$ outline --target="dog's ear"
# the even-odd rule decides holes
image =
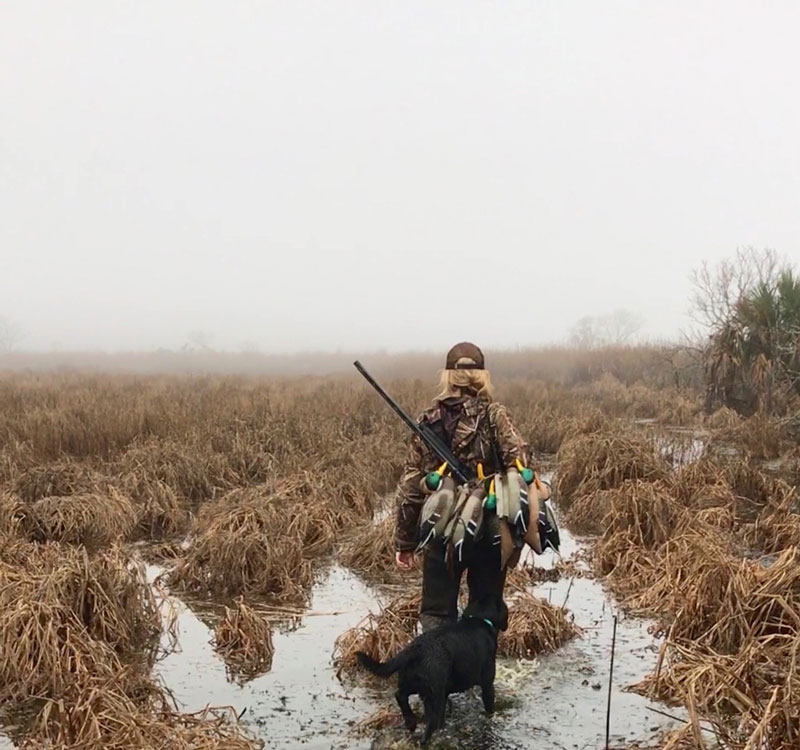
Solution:
[[[499,602],[499,616],[496,625],[499,631],[506,631],[508,627],[508,608],[506,604],[501,600]]]

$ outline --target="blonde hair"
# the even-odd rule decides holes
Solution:
[[[493,388],[489,371],[484,369],[445,369],[440,372],[440,392],[436,399],[438,401],[451,397],[463,395],[463,391],[470,391],[486,402],[492,402]],[[465,359],[464,363],[470,361]]]

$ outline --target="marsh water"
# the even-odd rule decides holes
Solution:
[[[290,625],[273,630],[275,653],[270,671],[242,685],[230,680],[224,663],[211,646],[213,619],[206,604],[193,608],[170,593],[169,606],[176,617],[177,647],[171,649],[167,633],[162,645],[171,652],[157,663],[155,671],[185,712],[201,711],[207,707],[229,707],[270,750],[307,749],[401,750],[417,746],[399,723],[364,734],[353,730],[358,723],[387,706],[394,711],[392,678],[381,691],[338,679],[331,660],[336,638],[399,592],[368,585],[359,577],[334,563],[322,570],[313,588],[309,609]],[[658,736],[681,723],[658,712],[682,716],[682,711],[649,701],[625,689],[653,671],[660,643],[648,630],[653,622],[619,613],[610,594],[592,577],[562,578],[530,587],[534,594],[568,610],[583,633],[554,652],[529,661],[498,659],[496,714],[486,717],[477,694],[456,695],[445,729],[435,735],[429,747],[471,750],[513,750],[538,746],[574,750],[605,747],[610,665],[615,614],[617,623],[614,669],[611,684],[610,740],[613,747],[658,747]],[[664,442],[662,452],[671,452],[674,465],[694,460],[702,453],[702,439],[690,435],[688,440]],[[562,527],[562,556],[567,559],[587,546]],[[532,560],[537,567],[552,568],[556,561],[552,551]],[[148,565],[148,578],[154,582],[163,569]],[[0,750],[8,750],[14,746],[0,734]],[[674,449],[682,441],[683,450]]]
[[[156,664],[155,672],[173,693],[181,710],[200,711],[208,706],[232,708],[244,724],[272,750],[303,748],[309,749],[400,750],[416,746],[400,726],[387,727],[364,736],[352,731],[356,724],[380,708],[393,707],[391,678],[383,691],[338,681],[331,660],[335,639],[388,599],[337,564],[326,569],[314,586],[309,610],[293,627],[273,632],[275,652],[271,671],[243,685],[228,680],[225,664],[212,648],[210,620],[205,611],[197,613],[172,595],[169,602],[176,609],[178,648]],[[655,665],[658,643],[648,632],[648,620],[624,618],[597,580],[569,577],[532,587],[533,592],[560,607],[565,604],[584,633],[555,652],[530,661],[499,660],[497,681],[498,709],[492,718],[484,715],[478,694],[456,696],[445,730],[437,734],[429,747],[471,750],[511,750],[541,746],[577,750],[604,747],[613,619],[619,615],[611,696],[611,741],[614,746],[655,744],[660,732],[677,724],[647,707],[674,712],[624,689],[647,675]],[[579,549],[580,544],[562,529],[562,554],[566,557]],[[535,560],[540,567],[554,564],[551,553]],[[153,581],[162,569],[149,565],[148,574]],[[8,750],[14,746],[0,735],[0,750]]]
[[[498,711],[493,717],[484,716],[478,695],[457,696],[445,731],[436,736],[431,748],[527,748],[538,745],[579,750],[604,746],[613,620],[618,615],[614,673],[611,695],[611,739],[614,746],[653,743],[660,732],[678,723],[647,709],[668,710],[624,689],[653,670],[659,643],[648,632],[649,621],[623,617],[597,580],[579,577],[566,578],[532,587],[533,592],[559,606],[565,605],[585,633],[552,654],[542,655],[533,661],[500,660],[497,679]],[[210,645],[212,632],[202,619],[180,600],[172,600],[177,609],[179,649],[159,662],[155,670],[185,710],[196,711],[208,706],[231,706],[245,724],[271,748],[353,749],[414,747],[403,728],[392,726],[361,737],[352,732],[355,724],[380,708],[392,706],[392,680],[387,681],[386,690],[369,689],[337,680],[331,659],[335,638],[374,610],[387,598],[338,565],[331,565],[314,586],[309,611],[294,628],[274,632],[275,653],[271,671],[242,686],[228,680],[225,665]],[[562,556],[569,557],[581,544],[563,530]],[[535,560],[538,566],[553,566],[552,552]],[[159,569],[150,567],[151,578]]]

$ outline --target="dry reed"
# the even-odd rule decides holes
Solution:
[[[404,721],[401,713],[395,705],[382,707],[355,723],[351,728],[350,733],[355,736],[362,737],[370,737],[374,736],[376,732],[394,727],[404,727]]]
[[[334,647],[333,662],[338,676],[347,675],[364,674],[357,661],[356,652],[363,651],[379,661],[384,661],[394,655],[412,640],[415,635],[421,599],[421,594],[414,593],[398,597],[382,608],[378,614],[370,614],[356,626],[338,637]]]
[[[135,527],[137,518],[135,509],[127,497],[112,488],[106,494],[80,494],[61,497],[46,497],[27,505],[20,526],[30,539],[41,542],[50,541],[83,545],[90,548],[105,547],[115,541],[127,538]]]
[[[735,410],[725,406],[723,406],[708,415],[704,422],[707,427],[714,430],[727,430],[738,427],[742,423],[742,418]]]
[[[131,446],[115,463],[114,468],[117,475],[125,478],[127,489],[153,495],[159,485],[166,485],[177,497],[193,503],[198,503],[211,499],[224,490],[229,489],[231,484],[226,475],[223,456],[209,450],[207,445],[192,445],[175,439],[165,440],[151,440]]]
[[[707,457],[682,468],[669,480],[627,482],[603,495],[609,506],[602,523],[605,532],[595,547],[596,566],[626,607],[658,618],[658,628],[668,636],[655,674],[636,686],[652,698],[684,703],[692,717],[687,729],[670,739],[673,747],[691,747],[698,739],[700,718],[708,719],[727,747],[746,750],[796,747],[800,739],[800,679],[795,668],[800,648],[800,556],[796,489],[760,471],[752,460],[730,459],[719,462]],[[770,556],[746,559],[744,554],[756,550],[772,552]]]
[[[712,447],[719,447],[734,446],[738,451],[747,453],[752,459],[761,460],[776,458],[783,454],[792,445],[792,441],[780,420],[759,413],[744,420],[732,421],[729,425],[716,430],[712,438]]]
[[[182,542],[169,541],[152,544],[148,543],[137,545],[137,550],[141,556],[146,562],[163,566],[169,566],[173,565],[183,556],[184,550]]]
[[[618,494],[618,489],[599,491],[580,495],[572,501],[566,514],[564,521],[572,533],[579,535],[600,535],[604,529],[603,523],[611,508],[612,499]]]
[[[238,599],[233,608],[225,607],[225,615],[216,627],[213,642],[215,649],[223,658],[232,677],[240,682],[245,682],[268,671],[271,667],[274,649],[269,621],[245,604],[242,599]]]
[[[540,654],[555,651],[566,642],[580,634],[581,630],[572,622],[568,613],[560,607],[553,606],[545,600],[526,592],[516,593],[510,603],[509,610],[508,629],[498,634],[498,655],[511,658],[530,659]]]
[[[30,503],[47,497],[58,496],[62,497],[78,494],[89,494],[106,490],[109,484],[109,480],[86,465],[73,460],[63,459],[55,463],[33,466],[20,474],[12,484],[13,490],[24,501]]]
[[[210,709],[194,714],[180,714],[174,708],[164,690],[153,682],[135,673],[123,671],[110,675],[99,675],[70,689],[61,699],[46,700],[22,746],[22,750],[154,750],[159,747],[174,750],[253,750],[263,747],[262,743],[246,735],[237,724],[231,710],[225,711]]]
[[[22,520],[24,517],[24,505],[16,494],[4,491],[0,488],[0,545],[3,544],[4,538],[9,541],[22,536],[21,527]]]
[[[204,506],[197,519],[195,535],[185,553],[169,576],[170,584],[179,589],[198,594],[236,596],[241,594],[271,596],[303,602],[312,583],[311,562],[306,555],[316,546],[325,547],[333,538],[332,528],[316,525],[311,517],[310,498],[303,496],[311,490],[304,482],[285,482],[279,484],[236,490]]]
[[[653,481],[666,478],[669,473],[669,464],[657,455],[653,443],[640,435],[618,432],[612,432],[599,435],[580,435],[565,442],[558,454],[557,498],[560,506],[566,509],[579,496],[616,488],[628,480]]]
[[[124,493],[129,496],[136,506],[137,518],[137,536],[151,540],[169,538],[184,534],[188,529],[191,516],[188,504],[173,488],[161,479],[148,477],[144,472],[135,471],[123,475],[116,481]]]
[[[610,508],[603,521],[605,531],[595,548],[595,571],[600,576],[607,576],[610,584],[617,594],[625,598],[656,578],[658,574],[650,562],[655,558],[654,552],[687,523],[686,511],[673,497],[667,484],[661,482],[651,483],[636,481],[625,483],[608,494]]]
[[[119,659],[149,667],[154,659],[160,631],[160,621],[154,597],[144,578],[144,571],[117,547],[90,558],[84,550],[64,548],[57,545],[34,545],[19,541],[4,548],[0,562],[0,700],[22,701],[35,697],[57,696],[72,685],[94,674],[103,674],[118,668]]]
[[[395,563],[395,546],[394,541],[395,519],[393,514],[378,523],[369,521],[356,527],[348,534],[340,547],[338,555],[339,562],[345,567],[361,575],[369,582],[381,584],[393,584],[418,578],[422,572],[419,564],[410,572],[400,570]]]

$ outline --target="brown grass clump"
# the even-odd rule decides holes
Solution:
[[[705,487],[709,485],[724,483],[724,473],[722,465],[705,455],[695,461],[686,463],[677,468],[673,476],[676,495],[685,505],[693,505],[690,499],[693,493],[700,487]]]
[[[62,497],[77,494],[85,494],[107,490],[108,480],[85,465],[72,460],[63,460],[56,463],[34,466],[21,473],[12,484],[13,491],[24,501],[30,503],[47,497],[58,496]]]
[[[169,576],[171,586],[194,593],[227,596],[250,595],[275,596],[285,600],[304,602],[313,580],[310,555],[329,548],[333,541],[334,531],[330,523],[319,523],[313,515],[313,497],[309,485],[294,479],[288,482],[236,490],[204,506],[197,519],[195,534],[188,549]]]
[[[7,539],[9,540],[20,537],[22,533],[20,528],[22,520],[24,516],[24,505],[16,494],[11,493],[0,490],[0,549],[2,549]]]
[[[146,562],[162,566],[167,566],[175,564],[184,554],[183,542],[171,541],[157,543],[137,545],[137,550],[140,555]]]
[[[231,710],[226,712],[210,709],[194,714],[181,714],[177,712],[163,689],[150,680],[130,671],[119,671],[111,675],[98,675],[69,689],[62,699],[45,701],[21,750],[118,750],[168,748],[172,750],[253,750],[264,744],[244,734],[236,722]]]
[[[712,509],[726,509],[735,515],[740,503],[732,488],[721,477],[707,484],[681,486],[680,482],[683,477],[680,473],[673,484],[674,492],[677,499],[685,504],[687,508],[700,512]]]
[[[370,521],[354,528],[346,537],[339,550],[339,562],[345,567],[361,575],[370,582],[388,584],[397,583],[421,576],[421,566],[417,565],[412,572],[401,571],[395,564],[395,546],[394,541],[395,519],[393,514],[378,523]]]
[[[516,568],[509,572],[507,579],[507,584],[516,589],[526,589],[528,585],[534,585],[549,582],[555,582],[561,579],[563,574],[558,566],[551,568],[542,568],[533,566],[527,567]],[[517,577],[521,573],[521,579]]]
[[[733,532],[736,525],[736,520],[734,515],[729,507],[718,506],[706,508],[698,511],[696,515],[697,522],[700,527],[708,527],[729,533]]]
[[[782,421],[759,413],[745,420],[740,420],[723,429],[717,430],[712,438],[712,444],[717,447],[734,446],[741,451],[745,452],[754,459],[764,460],[778,457],[791,447],[792,442],[786,431]]]
[[[590,551],[584,547],[566,559],[558,559],[552,568],[539,567],[535,565],[535,558],[531,558],[508,571],[506,579],[506,586],[511,591],[527,591],[531,585],[535,586],[547,582],[555,582],[565,578],[592,578],[593,574],[590,568],[583,563],[590,561]]]
[[[71,686],[89,679],[93,675],[109,675],[117,663],[114,653],[107,645],[93,641],[70,608],[60,603],[46,604],[40,601],[20,601],[11,607],[5,596],[0,601],[8,608],[2,616],[2,634],[0,638],[0,652],[4,656],[0,665],[0,695],[3,703],[22,703],[41,696],[61,696]]]
[[[719,572],[719,578],[729,577],[730,582],[718,595],[707,587],[702,596],[708,591],[709,606],[714,602],[722,614],[709,623],[710,627],[701,630],[696,623],[697,617],[685,616],[676,618],[672,631],[675,638],[690,638],[724,653],[733,652],[751,639],[774,640],[773,646],[778,646],[782,640],[800,638],[800,547],[789,547],[776,558],[764,558],[756,560],[732,561],[728,566],[728,573]],[[710,584],[712,577],[710,573],[708,581],[703,583]]]
[[[388,706],[380,708],[354,724],[349,732],[353,735],[360,737],[373,737],[375,733],[388,728],[404,726],[404,720],[402,715],[395,705],[394,707]]]
[[[683,528],[685,517],[685,509],[676,501],[669,485],[664,482],[653,482],[636,481],[624,483],[610,495],[610,508],[605,519],[605,539],[611,538],[616,534],[623,534],[629,547],[656,548],[667,541]]]
[[[127,538],[131,533],[136,523],[136,513],[129,499],[112,488],[107,494],[85,494],[60,497],[46,497],[31,503],[25,510],[21,525],[28,538],[35,541],[55,541],[71,544],[81,544],[90,548],[105,547],[117,540]]]
[[[242,599],[237,599],[234,608],[225,607],[225,615],[216,627],[213,642],[215,649],[224,659],[231,675],[240,682],[244,682],[266,672],[271,668],[274,651],[270,624],[267,620],[245,604]]]
[[[209,450],[208,446],[188,445],[175,439],[157,440],[153,439],[130,447],[114,465],[118,475],[132,477],[127,480],[142,488],[151,487],[144,491],[153,493],[160,483],[170,488],[179,498],[183,498],[192,503],[199,503],[210,499],[231,486],[226,474],[223,456]]]
[[[377,524],[370,521],[355,528],[342,544],[339,551],[339,561],[345,567],[362,574],[369,579],[381,582],[392,582],[397,579],[394,557],[394,541],[395,519],[391,515]]]
[[[691,528],[667,541],[645,559],[633,552],[644,568],[627,581],[627,604],[646,613],[659,615],[667,637],[656,673],[635,688],[651,697],[686,704],[695,722],[701,714],[712,720],[715,728],[729,747],[795,747],[800,737],[800,677],[794,667],[800,648],[800,548],[790,545],[777,556],[751,560],[741,558],[729,532],[702,526],[702,521],[695,519]]]
[[[662,482],[650,483],[638,481],[625,483],[609,494],[610,508],[604,520],[605,532],[595,548],[595,567],[598,575],[611,577],[609,581],[620,594],[630,585],[642,585],[640,576],[651,568],[649,561],[654,559],[654,552],[686,524],[686,510],[673,498],[668,486]]]
[[[505,657],[530,659],[540,654],[556,651],[564,643],[580,634],[581,630],[571,621],[567,612],[561,608],[553,606],[545,600],[526,592],[516,594],[509,607],[509,621],[507,630],[499,633],[498,640],[498,654]]]
[[[736,536],[745,550],[758,551],[769,554],[778,553],[788,548],[800,546],[800,496],[797,487],[789,485],[782,480],[773,480],[773,494],[769,501],[749,523],[742,523],[736,531]]]
[[[137,519],[136,533],[143,538],[152,540],[172,537],[187,533],[191,517],[188,502],[164,481],[147,477],[144,472],[136,471],[122,476],[116,481],[124,493],[130,497],[136,507]]]
[[[740,425],[742,421],[742,417],[733,409],[723,406],[709,415],[705,420],[705,425],[709,428],[715,430],[726,430],[734,428]]]
[[[782,507],[786,510],[798,501],[797,490],[782,479],[768,474],[757,462],[747,459],[735,458],[719,462],[709,458],[704,458],[680,468],[676,473],[672,485],[676,498],[689,509],[700,510],[707,508],[722,507],[728,508],[738,523],[753,522],[761,515]]]
[[[95,556],[77,555],[72,571],[64,564],[62,551],[56,568],[50,573],[41,594],[47,599],[49,589],[70,605],[89,634],[95,639],[108,644],[126,661],[139,660],[146,664],[151,664],[156,652],[161,625],[158,609],[151,587],[147,583],[144,567],[120,547],[114,547]]]
[[[144,578],[144,571],[116,548],[91,558],[83,550],[18,542],[3,549],[0,561],[0,680],[0,701],[22,701],[35,697],[58,696],[71,686],[92,675],[101,675],[118,668],[120,659],[149,666],[154,658],[160,631],[160,620],[152,592]]]
[[[730,584],[737,562],[731,555],[732,548],[726,534],[698,523],[667,542],[658,549],[646,553],[636,552],[631,553],[638,566],[636,578],[625,579],[624,568],[619,570],[616,577],[609,580],[613,588],[622,595],[626,606],[638,613],[661,616],[661,630],[668,630],[677,622],[681,623],[678,627],[700,633],[715,625],[719,602]]]
[[[392,439],[391,433],[374,431],[375,415],[371,415],[360,428],[367,432],[339,445],[341,436],[320,455],[315,457],[314,470],[322,478],[321,491],[327,495],[341,495],[345,506],[353,509],[360,515],[369,515],[377,496],[393,491],[403,467],[407,449],[406,444],[407,436],[404,432],[401,439]],[[399,425],[387,425],[394,429]]]
[[[653,481],[666,478],[669,473],[669,465],[656,452],[652,442],[638,435],[617,432],[612,433],[580,435],[565,442],[559,453],[557,496],[560,507],[567,508],[579,496],[619,487],[626,480]]]
[[[658,413],[658,422],[667,425],[684,426],[696,424],[700,420],[702,411],[702,404],[697,396],[691,397],[687,396],[686,393],[674,393],[665,399]]]
[[[605,531],[594,549],[596,566],[626,607],[658,618],[658,629],[667,636],[656,673],[635,688],[651,697],[681,703],[688,708],[691,722],[670,740],[672,747],[701,747],[699,724],[701,717],[711,722],[726,747],[747,750],[796,747],[800,742],[800,678],[795,667],[800,648],[800,519],[796,489],[761,470],[752,458],[726,457],[723,461],[706,457],[679,468],[673,477],[653,482],[627,481],[615,489],[580,497],[571,510],[578,523],[597,524],[596,507],[602,501],[609,508],[601,523]],[[758,550],[774,555],[757,559],[744,559]]]
[[[796,638],[787,642],[784,648],[773,649],[769,643],[750,641],[734,654],[722,654],[689,641],[667,640],[662,646],[656,671],[631,689],[651,698],[675,704],[683,703],[688,706],[692,724],[697,726],[701,715],[711,722],[724,747],[738,748],[795,748],[800,738],[800,681],[791,665],[800,645]]]
[[[681,598],[683,582],[690,581],[697,572],[697,562],[709,559],[706,551],[719,537],[719,523],[726,524],[726,518],[710,518],[716,525],[705,524],[674,499],[668,484],[661,482],[652,483],[632,482],[621,486],[611,497],[611,507],[604,522],[606,530],[594,549],[594,563],[595,573],[606,578],[609,585],[625,606],[637,610],[647,609],[639,597],[645,592],[655,593],[667,589],[659,595]]]
[[[24,471],[36,464],[36,458],[29,443],[24,443],[14,438],[9,438],[4,439],[0,438],[0,484],[7,483],[13,484]]]
[[[572,434],[589,431],[581,428],[587,423],[597,419],[593,426],[600,426],[607,420],[596,410],[588,408],[579,416],[566,416],[560,408],[549,405],[534,404],[527,410],[521,412],[519,429],[523,430],[535,456],[556,454],[566,439]]]
[[[385,661],[394,655],[412,640],[415,635],[421,600],[421,593],[413,593],[398,597],[381,609],[378,614],[370,614],[356,626],[338,637],[334,645],[333,663],[339,677],[343,674],[352,677],[359,673],[363,674],[356,657],[356,652],[363,651],[379,661]]]
[[[610,510],[612,501],[618,490],[604,490],[579,496],[571,503],[565,518],[565,523],[574,534],[583,535],[597,535],[602,533],[604,529],[603,522]]]
[[[85,549],[5,539],[0,554],[0,704],[28,718],[15,730],[17,743],[27,750],[58,748],[85,750],[168,747],[183,750],[241,750],[258,747],[235,726],[211,715],[179,715],[169,703],[163,690],[143,675],[152,668],[161,627],[157,605],[142,568],[117,547],[89,557]]]
[[[540,569],[519,565],[509,569],[506,576],[505,585],[507,591],[526,591],[532,582],[532,574],[541,570]]]

